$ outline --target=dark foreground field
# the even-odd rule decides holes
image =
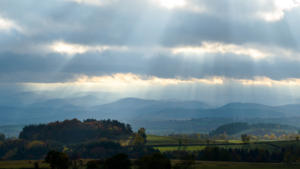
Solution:
[[[226,162],[207,162],[197,161],[195,167],[195,169],[298,169],[300,168],[300,164],[289,164],[291,165],[285,164],[280,164],[260,163],[246,163]],[[33,169],[34,167],[34,162],[36,161],[29,161],[23,160],[25,161],[0,161],[0,169]],[[41,161],[39,161],[39,167],[42,168],[48,169],[50,168],[48,164],[44,163]],[[173,161],[174,164],[177,161]],[[86,168],[82,167],[82,169]]]

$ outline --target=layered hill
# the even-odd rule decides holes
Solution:
[[[100,104],[95,106],[95,104],[83,106],[77,103],[82,99],[84,103],[86,98],[78,98],[75,102],[65,99],[42,100],[29,104],[19,104],[7,106],[0,103],[0,124],[7,128],[7,125],[32,124],[42,123],[59,120],[71,119],[75,118],[82,119],[92,118],[97,119],[113,119],[132,124],[134,129],[145,127],[150,131],[157,133],[184,132],[208,132],[223,124],[234,122],[251,122],[253,121],[262,123],[289,124],[300,127],[298,122],[300,118],[300,104],[276,106],[269,106],[260,104],[248,103],[231,103],[218,107],[209,105],[203,102],[197,101],[162,100],[151,100],[135,98],[124,98],[108,104]]]
[[[219,126],[219,127],[209,133],[211,134],[209,135],[216,136],[223,134],[226,134],[230,136],[240,136],[241,134],[245,134],[259,136],[263,136],[267,134],[273,134],[279,136],[285,134],[294,133],[292,134],[298,133],[298,128],[293,126],[288,125],[284,125],[267,123],[253,123],[255,124],[244,123],[238,122],[240,123],[231,123]]]

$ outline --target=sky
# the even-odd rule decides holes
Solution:
[[[299,45],[300,29],[300,0],[294,0],[41,0],[0,0],[0,96],[0,104],[8,104],[31,103],[44,99],[83,99],[82,104],[87,97],[86,103],[92,100],[96,105],[127,97],[135,97],[149,99],[199,100],[212,104],[223,104],[231,102],[249,102],[276,105],[300,103],[300,49]]]

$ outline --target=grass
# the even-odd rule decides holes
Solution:
[[[270,152],[278,150],[276,149],[278,148],[269,145],[267,144],[250,144],[248,145],[218,145],[217,147],[221,148],[230,149],[265,149],[267,148]],[[191,151],[196,151],[203,150],[205,147],[210,146],[216,146],[214,145],[209,145],[197,146],[199,145],[191,146],[183,146],[179,147],[178,145],[170,146],[158,146],[160,145],[154,147],[154,148],[162,152],[173,151],[179,150],[180,147],[180,150]]]
[[[241,145],[242,141],[240,140],[226,140],[228,141],[220,140],[214,140],[214,143],[211,143],[207,145],[205,141],[198,139],[193,139],[189,138],[183,139],[178,137],[172,136],[164,136],[148,135],[147,138],[147,144],[149,145],[153,145],[155,149],[157,149],[161,151],[162,152],[178,150],[179,149],[178,145],[180,140],[182,144],[181,150],[194,151],[202,150],[207,146],[217,146],[221,148],[230,149],[228,148],[235,149],[267,149],[271,152],[273,151],[277,151],[279,147],[290,145],[296,145],[300,146],[300,141],[271,141],[267,140],[253,141],[249,143],[251,144]]]
[[[45,163],[41,162],[43,161],[26,160],[20,160],[16,161],[0,161],[0,169],[27,169],[34,168],[34,162],[38,162],[39,163],[39,167],[42,168],[49,168],[49,165]]]
[[[167,144],[178,144],[178,139],[172,138],[174,137],[166,136],[161,136],[151,135],[147,135],[147,144],[152,145]]]
[[[228,140],[228,143],[233,143],[237,144],[244,143],[240,140]]]
[[[169,144],[177,145],[180,140],[182,144],[206,144],[206,140],[205,139],[189,138],[182,138],[174,136],[162,136],[152,135],[148,135],[147,138],[147,144],[150,145],[171,145]],[[234,144],[239,144],[244,143],[240,140],[214,140],[214,143],[219,144],[227,144],[225,143]]]
[[[154,149],[156,149],[162,152],[173,151],[180,150],[178,149],[182,150],[191,151],[197,151],[202,150],[207,146],[180,146],[182,147],[176,146],[165,146],[167,147],[163,146],[157,146],[159,147],[154,147]]]

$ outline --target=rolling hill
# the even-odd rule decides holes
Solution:
[[[94,106],[83,106],[66,99],[42,100],[34,103],[28,104],[11,105],[11,106],[0,105],[0,125],[34,124],[52,121],[77,118],[82,119],[92,118],[99,119],[113,119],[132,124],[133,128],[146,127],[150,131],[157,133],[184,132],[208,132],[223,124],[234,122],[250,122],[254,121],[262,123],[266,122],[280,124],[290,124],[299,127],[298,121],[294,119],[300,119],[300,104],[290,105],[272,106],[250,103],[231,103],[218,107],[214,107],[202,102],[198,101],[159,100],[150,100],[135,98],[124,98],[108,104],[101,104]],[[76,102],[80,101],[79,97]],[[86,98],[82,98],[83,102]]]
[[[132,98],[127,98],[108,104],[97,106],[93,108],[93,112],[97,113],[99,117],[103,117],[116,119],[121,120],[184,120],[198,118],[226,118],[235,119],[262,118],[277,118],[300,117],[300,105],[271,106],[249,103],[230,103],[223,106],[217,108],[213,108],[204,103],[200,102],[192,101],[167,101],[147,100]]]
[[[210,135],[215,136],[226,133],[229,136],[234,136],[238,137],[242,134],[245,134],[259,136],[263,136],[266,134],[274,134],[278,136],[285,134],[294,133],[294,134],[298,132],[298,128],[293,126],[288,125],[284,125],[267,123],[256,123],[252,124],[244,123],[238,122],[240,123],[231,123],[219,126],[219,127],[214,130],[210,132]]]

